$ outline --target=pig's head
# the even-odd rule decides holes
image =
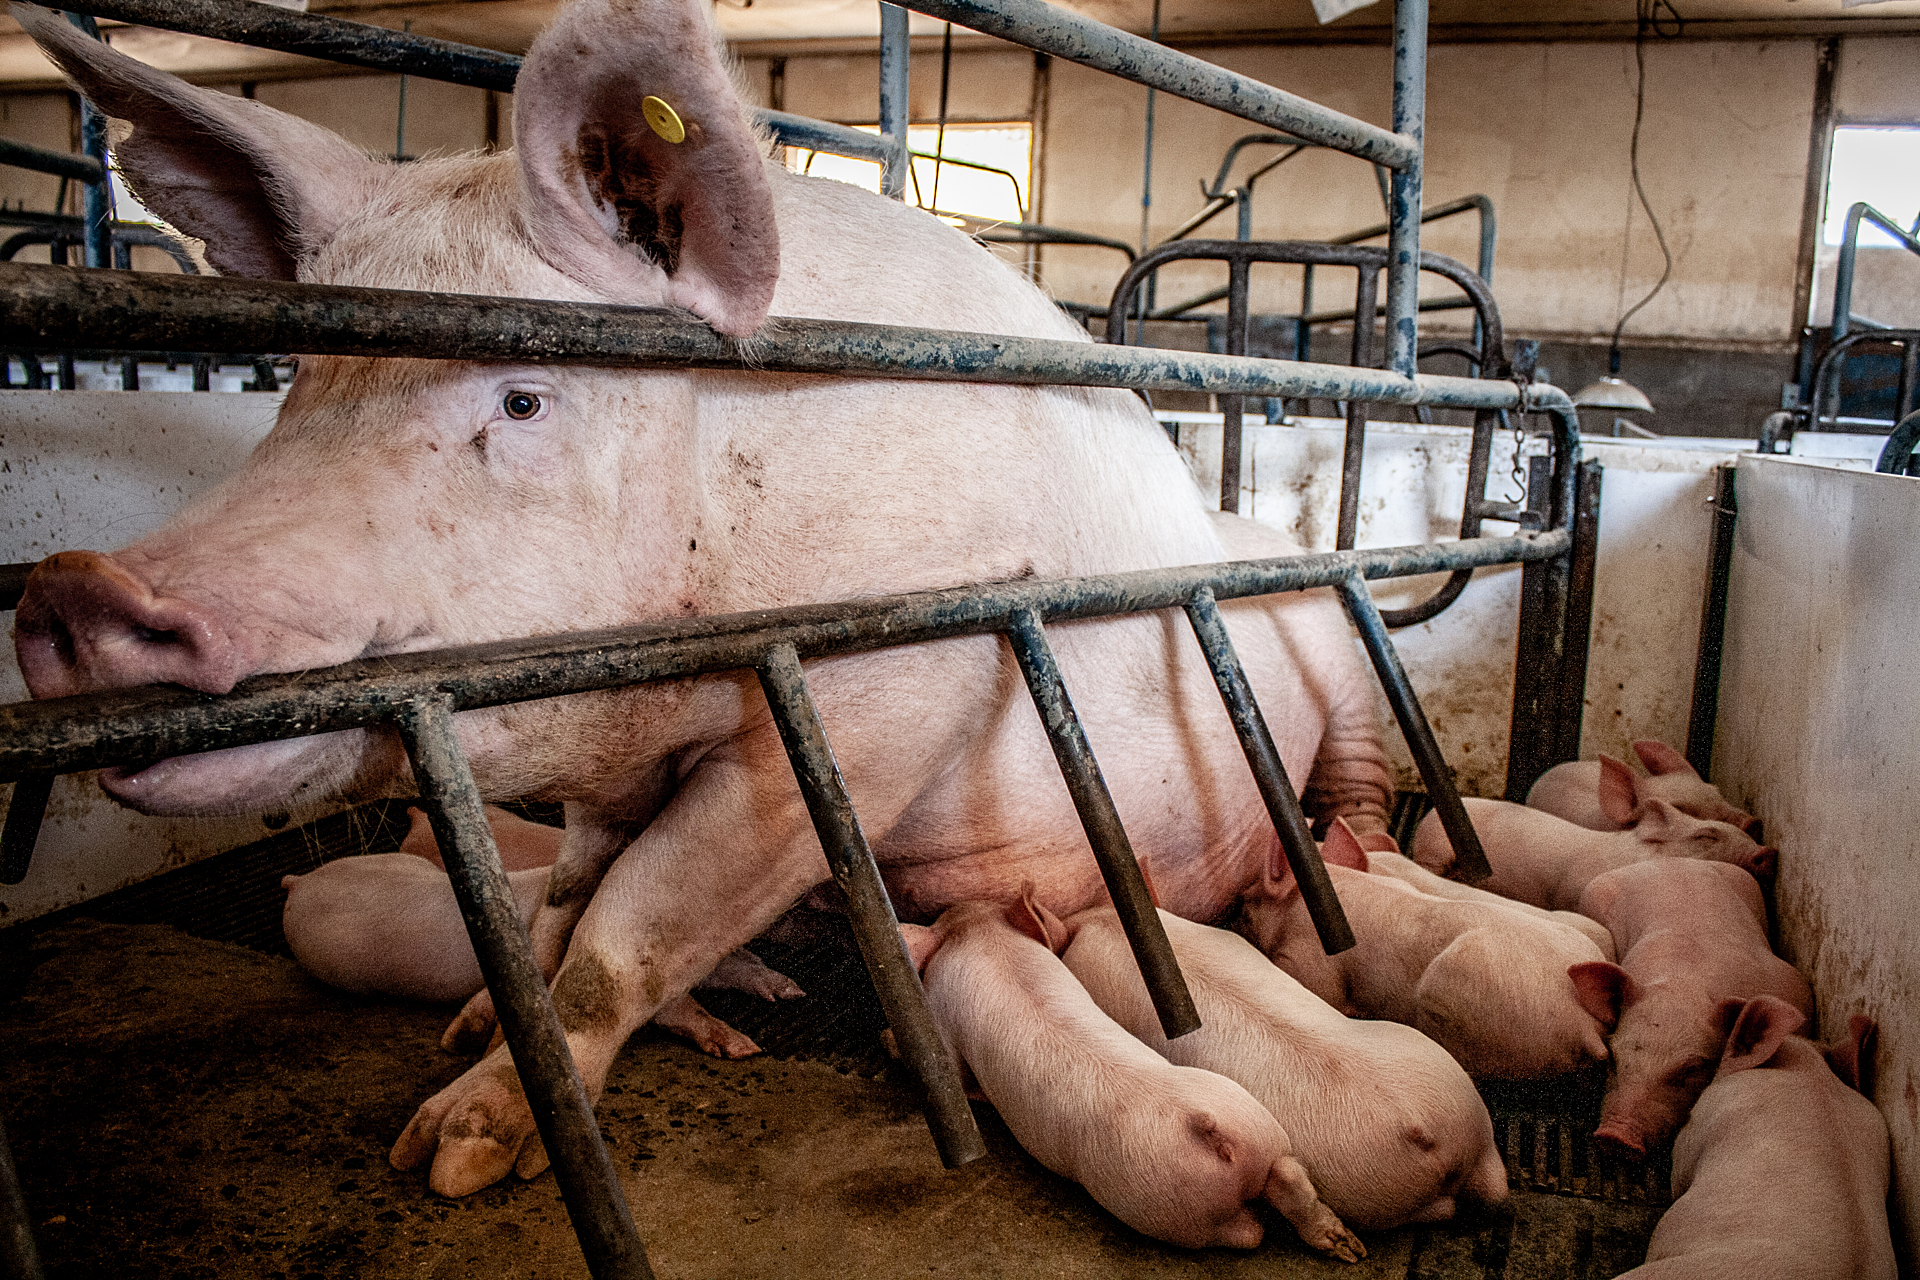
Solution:
[[[1055,954],[1063,952],[1071,940],[1071,930],[1062,919],[1036,899],[1034,882],[1023,882],[1021,898],[1013,902],[971,900],[954,905],[941,914],[930,927],[906,922],[899,926],[909,956],[917,972],[924,974],[929,963],[947,941],[970,930],[1009,928],[1037,942]]]
[[[1605,815],[1648,845],[1653,856],[1690,858],[1729,863],[1744,868],[1760,880],[1772,876],[1777,868],[1777,850],[1757,844],[1742,828],[1723,821],[1695,817],[1667,800],[1640,792],[1645,782],[1626,765],[1603,755],[1599,797]]]
[[[1234,927],[1263,953],[1273,957],[1280,949],[1291,931],[1298,929],[1306,918],[1304,901],[1296,878],[1277,835],[1272,838],[1260,879],[1243,893]],[[1320,848],[1322,860],[1329,867],[1339,866],[1362,872],[1368,871],[1367,849],[1344,818],[1335,818],[1329,826]]]
[[[239,473],[149,537],[115,553],[65,552],[35,569],[15,619],[18,662],[36,698],[163,682],[219,694],[250,675],[303,670],[366,657],[710,611],[728,530],[703,527],[692,389],[683,376],[547,366],[303,357],[274,428]],[[370,158],[334,134],[256,103],[184,84],[83,37],[52,11],[15,4],[13,13],[86,96],[122,125],[116,154],[138,196],[183,231],[205,241],[207,259],[224,273],[278,280],[681,307],[728,334],[746,335],[765,319],[779,272],[778,240],[760,140],[743,113],[707,25],[704,0],[579,0],[530,49],[514,95],[518,152],[394,164]],[[404,761],[390,735],[354,733],[268,744],[107,773],[102,781],[121,800],[153,812],[240,810],[367,784],[400,771]],[[515,726],[535,714],[525,709],[465,718],[477,769],[519,755]],[[512,775],[523,789],[557,773],[556,747],[531,749]],[[642,97],[671,103],[685,130],[674,142],[647,123]]]
[[[1655,740],[1637,740],[1632,743],[1632,749],[1648,773],[1647,778],[1634,778],[1636,795],[1641,798],[1658,798],[1695,817],[1726,823],[1740,829],[1757,842],[1763,838],[1761,820],[1727,801],[1718,788],[1701,777],[1684,755],[1665,743]]]
[[[1685,1122],[1699,1096],[1711,1082],[1745,1001],[1732,998],[1717,999],[1686,983],[1665,980],[1640,983],[1615,963],[1594,962],[1573,967],[1571,975],[1586,1007],[1615,1027],[1610,1041],[1613,1063],[1595,1139],[1637,1160],[1672,1137]]]

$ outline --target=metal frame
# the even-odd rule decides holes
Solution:
[[[1333,586],[1353,618],[1453,835],[1463,871],[1485,873],[1484,861],[1365,583],[1373,579],[1520,562],[1538,589],[1523,626],[1545,637],[1537,678],[1569,679],[1570,598],[1583,500],[1576,413],[1563,391],[1524,382],[1417,374],[1417,271],[1426,12],[1423,0],[1399,0],[1395,18],[1394,131],[1387,131],[1034,0],[913,0],[907,7],[1118,75],[1362,157],[1392,170],[1387,302],[1386,370],[837,322],[773,319],[754,337],[748,362],[740,344],[665,310],[189,277],[145,278],[123,273],[0,263],[0,348],[95,346],[109,317],[116,340],[144,349],[217,351],[249,346],[301,352],[659,368],[709,368],[1028,384],[1071,384],[1442,406],[1549,414],[1554,456],[1536,461],[1534,532],[1425,546],[1329,553],[1051,582],[1007,583],[405,655],[304,673],[255,677],[221,698],[163,686],[0,707],[0,779],[17,782],[0,845],[5,872],[23,874],[50,777],[63,772],[368,725],[392,725],[404,740],[558,1181],[595,1277],[652,1275],[510,895],[452,724],[460,710],[726,670],[755,669],[907,1060],[928,1089],[929,1122],[944,1160],[956,1165],[982,1150],[953,1065],[932,1025],[874,864],[808,695],[801,660],[962,635],[1006,634],[1018,658],[1169,1035],[1195,1025],[1177,970],[1044,639],[1047,622],[1176,607],[1188,614],[1329,950],[1352,940],[1215,606],[1217,600]],[[510,89],[519,59],[329,18],[218,0],[81,0],[84,12],[429,78]],[[862,153],[889,162],[893,194],[904,185],[905,10],[882,4],[882,138],[857,134]],[[773,118],[776,133],[817,150],[837,127]]]

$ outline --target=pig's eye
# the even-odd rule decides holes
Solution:
[[[539,414],[543,406],[541,398],[536,394],[521,390],[506,392],[502,401],[502,410],[508,418],[518,421],[526,421]]]

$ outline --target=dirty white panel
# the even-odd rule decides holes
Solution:
[[[1785,954],[1812,980],[1825,1030],[1844,1029],[1848,1014],[1864,1012],[1879,1020],[1880,1076],[1875,1096],[1893,1132],[1895,1198],[1904,1211],[1905,1256],[1920,1255],[1920,890],[1920,648],[1916,648],[1916,600],[1920,591],[1920,480],[1754,455],[1741,459],[1737,476],[1739,509],[1714,766],[1714,779],[1732,798],[1763,818],[1769,839],[1782,850],[1776,900]]]
[[[282,397],[275,394],[237,394],[0,390],[0,562],[29,562],[64,549],[113,550],[157,527],[166,516],[236,469],[271,424]],[[0,925],[43,914],[267,834],[258,818],[158,819],[132,813],[107,800],[88,773],[57,779],[30,873],[21,885],[0,887]],[[0,663],[0,703],[28,696],[10,653]],[[11,786],[0,786],[0,804],[10,797]]]
[[[1583,446],[1604,467],[1600,543],[1582,752],[1624,755],[1635,737],[1659,738],[1684,748],[1705,573],[1713,467],[1732,458],[1730,447],[1598,439]],[[1395,632],[1393,637],[1449,763],[1464,793],[1496,797],[1503,794],[1515,659],[1520,569],[1481,570],[1459,601],[1432,621]],[[1377,422],[1369,427],[1360,506],[1359,546],[1389,546],[1457,537],[1469,446],[1467,429]],[[1309,550],[1330,550],[1334,543],[1344,424],[1328,419],[1304,419],[1291,426],[1252,425],[1243,448],[1241,512],[1292,535]],[[1219,427],[1205,422],[1184,422],[1179,443],[1205,493],[1218,493]],[[1496,435],[1488,495],[1508,499],[1522,491],[1512,479],[1513,438]],[[1374,587],[1383,607],[1403,607],[1423,598],[1445,580],[1437,576]],[[1404,783],[1419,786],[1403,742],[1388,734]],[[1509,533],[1513,526],[1488,522],[1488,534]]]

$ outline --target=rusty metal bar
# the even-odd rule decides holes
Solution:
[[[1346,427],[1343,445],[1342,472],[1335,547],[1340,550],[1351,549],[1356,543],[1360,491],[1363,473],[1364,449],[1368,407],[1364,401],[1348,400],[1346,404]],[[1379,267],[1362,266],[1357,273],[1354,327],[1351,342],[1351,364],[1357,368],[1372,367],[1375,361],[1373,347],[1378,297]]]
[[[1037,612],[1029,607],[1014,610],[1007,634],[1153,1002],[1165,1034],[1171,1040],[1199,1028],[1200,1020],[1110,795],[1060,675]]]
[[[9,803],[4,828],[0,833],[0,884],[18,884],[25,880],[43,820],[55,773],[42,772],[24,775],[16,781]]]
[[[534,955],[453,723],[454,700],[444,693],[430,693],[395,708],[394,720],[412,763],[422,809],[428,814],[524,1092],[594,1280],[652,1280],[652,1273],[634,1221]]]
[[[957,1067],[934,1022],[878,868],[844,784],[792,643],[775,644],[756,670],[823,849],[848,903],[848,914],[865,963],[902,1057],[924,1087],[927,1120],[943,1163],[952,1169],[985,1155],[984,1142],[977,1127]]]
[[[1187,616],[1204,653],[1325,952],[1331,955],[1350,949],[1356,942],[1294,789],[1235,652],[1211,590],[1202,587],[1186,606]]]
[[[1493,874],[1431,729],[1363,578],[1352,574],[1336,587],[1369,655],[1416,764],[1454,850],[1457,878],[1476,883]]]

